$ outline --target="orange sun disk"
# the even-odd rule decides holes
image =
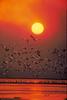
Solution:
[[[38,35],[42,34],[44,32],[45,28],[43,24],[38,22],[37,22],[33,24],[32,23],[32,28],[31,29],[33,34]]]

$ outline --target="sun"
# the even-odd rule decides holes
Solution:
[[[43,33],[44,31],[44,25],[41,23],[37,22],[33,24],[32,25],[32,30],[33,34],[39,35]]]

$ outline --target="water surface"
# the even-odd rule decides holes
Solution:
[[[12,98],[19,97],[20,100],[64,100],[66,97],[66,85],[64,84],[36,84],[38,83],[32,84],[20,84],[16,83],[18,84],[13,83],[15,84],[9,83],[11,84],[5,83],[7,84],[1,83],[0,86],[0,98]]]

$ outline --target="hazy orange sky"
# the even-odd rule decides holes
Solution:
[[[2,24],[2,22],[4,23],[8,23],[12,25],[13,24],[23,27],[24,25],[25,29],[28,29],[25,31],[29,31],[30,33],[31,29],[30,31],[31,25],[35,22],[43,22],[41,23],[46,24],[47,28],[46,29],[46,33],[47,33],[51,32],[50,33],[59,31],[60,29],[61,25],[58,24],[62,24],[60,22],[61,18],[59,18],[64,16],[65,6],[65,0],[0,0],[0,20]],[[6,25],[5,27],[7,27]],[[58,29],[59,27],[59,30]]]

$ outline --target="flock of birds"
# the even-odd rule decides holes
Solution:
[[[28,51],[28,48],[29,47],[22,47],[22,49],[21,50],[16,48],[14,47],[16,46],[11,47],[10,45],[4,43],[0,43],[0,77],[22,77],[37,78],[48,78],[53,77],[52,75],[54,75],[55,78],[56,75],[56,78],[64,78],[62,79],[66,78],[67,69],[66,64],[66,56],[67,50],[64,48],[55,48],[52,50],[48,50],[48,52],[50,56],[48,57],[42,57],[41,52],[43,52],[39,49],[32,47],[31,46]]]

